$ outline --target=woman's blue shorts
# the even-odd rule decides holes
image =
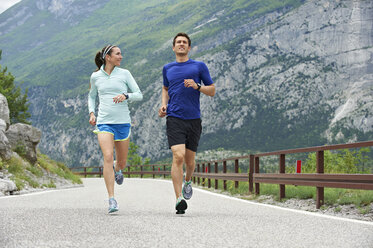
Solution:
[[[131,131],[131,124],[127,123],[123,124],[97,124],[97,129],[93,131],[95,134],[104,133],[109,133],[114,135],[114,141],[123,141],[128,139],[130,135]]]

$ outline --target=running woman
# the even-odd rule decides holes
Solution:
[[[131,123],[130,112],[128,106],[128,101],[138,101],[142,100],[143,96],[135,80],[129,71],[125,69],[119,68],[123,57],[119,47],[112,45],[108,45],[96,54],[95,61],[98,69],[92,73],[90,80],[90,89],[88,97],[89,119],[89,123],[94,126],[96,125],[96,130],[93,132],[97,134],[99,144],[103,153],[104,165],[103,173],[109,199],[109,207],[108,212],[111,213],[118,211],[119,207],[114,197],[114,181],[120,185],[123,181],[123,176],[122,171],[126,166],[129,144],[129,139],[131,131]],[[96,120],[95,110],[97,93],[99,98],[98,114]],[[115,146],[116,162],[114,164],[114,148]]]
[[[167,130],[168,143],[173,155],[171,173],[176,200],[176,206],[177,214],[184,214],[187,207],[186,200],[190,199],[193,193],[191,180],[195,169],[195,157],[202,129],[200,114],[200,92],[211,97],[215,95],[215,87],[208,70],[207,66],[202,62],[189,59],[188,54],[191,49],[191,41],[188,35],[184,33],[178,33],[173,40],[173,50],[177,60],[163,66],[163,77],[162,100],[161,106],[157,112],[160,118],[167,116],[166,126]],[[183,184],[183,165],[185,161],[186,167],[186,173],[184,185]]]

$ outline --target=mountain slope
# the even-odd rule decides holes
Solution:
[[[86,98],[90,73],[95,69],[93,61],[95,52],[108,43],[118,44],[124,51],[124,67],[131,71],[144,93],[144,101],[132,105],[134,124],[132,140],[139,144],[141,154],[156,159],[169,155],[165,135],[165,120],[157,118],[156,111],[160,102],[161,69],[164,64],[174,60],[170,41],[176,32],[187,31],[192,37],[192,58],[204,61],[208,66],[218,89],[215,98],[202,97],[203,131],[200,150],[219,148],[262,151],[349,141],[372,139],[372,37],[372,1],[366,1],[229,1],[118,1],[55,0],[48,5],[48,1],[23,1],[18,6],[0,15],[0,47],[3,51],[3,62],[30,90],[32,117],[33,124],[44,131],[40,149],[55,159],[63,160],[72,167],[81,164],[96,165],[101,162],[96,139],[88,125]],[[28,15],[28,21],[13,28],[5,28],[11,16],[18,16],[17,23]],[[22,42],[30,37],[28,30],[35,30],[35,41],[28,44]],[[83,11],[80,6],[92,6]]]

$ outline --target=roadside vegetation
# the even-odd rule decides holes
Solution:
[[[37,155],[37,160],[34,164],[29,162],[26,157],[26,148],[21,142],[12,150],[16,153],[11,158],[7,160],[0,158],[0,172],[6,174],[10,173],[11,174],[10,178],[16,185],[18,191],[27,187],[36,188],[56,188],[55,175],[70,181],[75,184],[81,184],[82,182],[80,178],[72,173],[68,167],[62,163],[52,160],[47,156],[38,152]],[[0,93],[6,97],[8,103],[10,124],[20,123],[31,124],[29,119],[32,115],[28,112],[29,104],[27,96],[28,89],[25,89],[23,94],[21,88],[14,83],[15,78],[11,73],[7,71],[7,67],[3,68],[0,64]],[[1,59],[2,49],[0,51],[0,61]]]
[[[8,160],[0,160],[0,172],[5,170],[11,174],[10,179],[16,183],[17,190],[21,190],[26,187],[39,188],[56,188],[55,180],[54,179],[54,175],[65,179],[70,181],[74,184],[83,184],[79,176],[73,174],[67,166],[60,162],[55,161],[51,159],[45,155],[38,153],[38,159],[36,163],[32,164],[18,156],[14,156]]]

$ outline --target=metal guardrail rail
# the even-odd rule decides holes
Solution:
[[[227,187],[227,181],[234,181],[236,189],[241,181],[248,182],[249,186],[249,192],[253,193],[255,184],[255,194],[260,194],[260,183],[279,184],[279,193],[280,199],[285,198],[285,185],[290,185],[311,186],[316,187],[316,208],[320,208],[324,203],[324,187],[336,188],[373,190],[373,174],[324,174],[324,151],[331,150],[350,149],[373,146],[373,141],[366,141],[366,142],[321,146],[277,151],[230,158],[213,161],[202,162],[196,163],[196,170],[193,175],[193,182],[196,183],[206,185],[207,178],[207,187],[211,188],[211,180],[215,180],[215,189],[218,189],[219,180],[223,180],[223,186],[226,191]],[[310,174],[285,174],[285,154],[305,153],[307,152],[316,152],[316,173]],[[126,166],[127,170],[122,173],[129,177],[132,175],[140,175],[141,179],[145,175],[152,175],[154,179],[157,174],[164,177],[171,175],[170,168],[171,164],[154,164],[152,165],[136,165]],[[260,157],[274,156],[278,156],[279,166],[279,173],[260,173]],[[102,176],[102,167],[74,167],[72,170],[83,169],[83,171],[73,173],[84,176],[91,175],[97,175]],[[249,160],[249,173],[239,173],[239,164],[240,160]],[[234,173],[227,173],[227,163],[234,160]],[[219,164],[222,164],[222,171],[219,173]],[[86,170],[88,168],[92,170],[96,169],[96,172]],[[210,171],[213,166],[214,172]]]

